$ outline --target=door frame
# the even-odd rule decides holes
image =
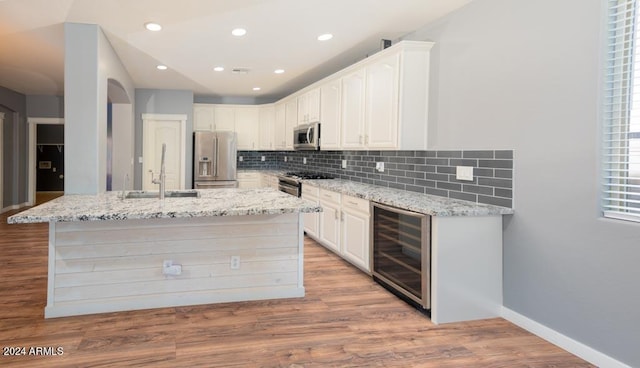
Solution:
[[[188,116],[185,114],[150,114],[144,113],[142,116],[143,125],[142,130],[142,143],[141,148],[143,156],[143,161],[141,167],[141,187],[144,187],[142,180],[144,180],[144,170],[145,164],[144,151],[145,134],[148,130],[149,121],[156,121],[160,120],[169,121],[174,121],[180,124],[180,137],[181,145],[180,158],[179,158],[181,165],[179,177],[180,186],[181,190],[186,188],[186,167],[187,163],[186,158],[186,151],[187,147],[186,136],[186,124]]]
[[[3,212],[4,206],[3,200],[4,198],[4,189],[3,185],[4,179],[4,168],[3,163],[4,157],[3,153],[4,149],[3,139],[4,121],[5,113],[0,111],[0,213]]]
[[[32,207],[35,203],[36,185],[36,176],[37,174],[36,167],[37,131],[37,124],[64,125],[64,118],[54,118],[32,117],[27,117],[28,129],[28,184],[28,198],[27,205]]]

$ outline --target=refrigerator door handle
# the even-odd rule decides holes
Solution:
[[[214,177],[217,177],[218,175],[218,169],[219,151],[219,144],[218,137],[216,134],[215,139],[215,152],[214,171]]]

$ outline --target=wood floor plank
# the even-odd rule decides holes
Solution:
[[[500,318],[462,323],[435,325],[425,316],[372,281],[370,277],[310,239],[305,239],[305,298],[300,298],[205,305],[44,319],[47,287],[48,224],[6,225],[7,213],[0,216],[0,342],[3,347],[63,347],[63,356],[0,356],[0,366],[15,367],[243,367],[305,367],[457,367],[592,367],[592,365]]]

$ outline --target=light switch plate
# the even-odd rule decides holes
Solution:
[[[376,162],[376,171],[380,172],[384,172],[384,162]]]
[[[261,161],[263,161],[263,163],[266,159],[266,157],[265,156],[261,156]]]
[[[242,162],[243,162],[243,156],[239,156],[239,161]]]
[[[307,164],[307,158],[305,157],[303,157],[303,164]]]
[[[473,181],[473,167],[469,166],[456,166],[456,178],[457,180],[468,181]]]
[[[343,159],[341,163],[341,167],[344,169],[348,168],[347,167],[347,160],[345,160]]]

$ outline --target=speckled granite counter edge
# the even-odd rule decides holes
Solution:
[[[304,180],[302,185],[310,185],[329,190],[403,209],[434,216],[492,216],[513,214],[514,210],[509,208],[455,199],[405,191],[346,180],[340,179],[332,179],[330,180]]]

